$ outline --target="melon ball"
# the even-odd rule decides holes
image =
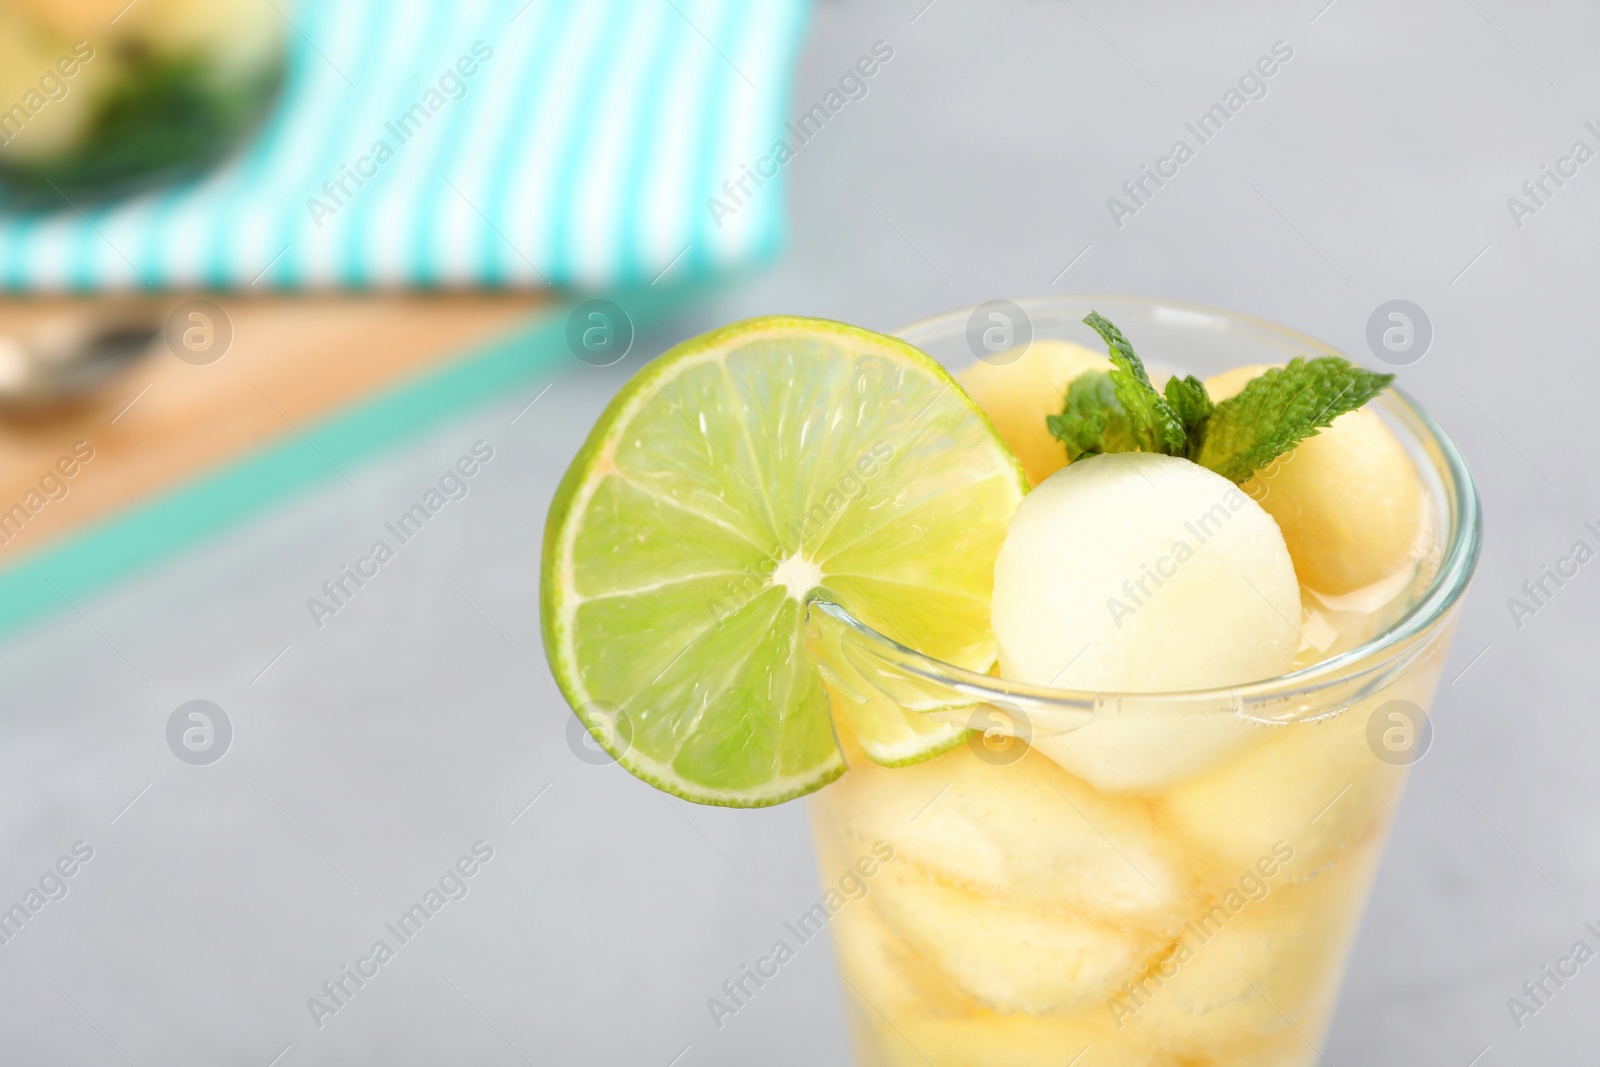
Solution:
[[[264,0],[141,0],[129,13],[136,17],[133,28],[154,50],[167,55],[195,55],[205,60],[211,71],[228,78],[249,78],[277,61],[285,24],[275,5]]]
[[[890,930],[969,995],[997,1012],[1042,1014],[1094,1009],[1123,981],[1138,973],[1140,964],[1171,940],[1169,933],[1096,921],[1057,908],[1024,906],[1001,895],[981,893],[947,883],[935,875],[903,864],[884,868],[873,887],[873,902]]]
[[[1256,729],[1267,736],[1221,768],[1167,792],[1164,809],[1168,823],[1206,862],[1214,877],[1233,878],[1281,840],[1293,847],[1293,857],[1278,859],[1294,879],[1308,878],[1334,857],[1349,857],[1354,849],[1378,835],[1392,812],[1405,780],[1405,768],[1374,759],[1366,738],[1367,722],[1378,706],[1400,694],[1391,689],[1338,715],[1315,721],[1303,721]],[[1428,693],[1412,690],[1425,707]]]
[[[1278,522],[1301,582],[1320,593],[1340,595],[1361,589],[1394,575],[1414,559],[1425,521],[1426,493],[1411,457],[1376,413],[1364,408],[1345,414],[1250,479],[1243,488]],[[1240,392],[1249,381],[1271,367],[1245,365],[1206,380],[1207,391],[1218,402]]]
[[[73,57],[73,44],[55,38],[25,21],[23,17],[0,6],[0,110],[18,104],[26,120],[19,129],[15,121],[16,112],[0,112],[11,123],[0,129],[0,161],[43,161],[77,147],[92,125],[100,87],[107,79],[107,65],[83,64]],[[61,77],[58,62],[65,59],[76,65],[76,72],[70,79]]]
[[[129,5],[127,0],[22,0],[16,6],[25,12],[40,25],[73,41],[85,37],[92,37],[97,45],[111,32],[117,28],[112,23]]]
[[[1074,378],[1088,370],[1110,370],[1109,358],[1077,344],[1056,340],[1033,341],[1016,360],[1003,365],[980,361],[955,376],[976,404],[988,415],[1023,466],[1032,485],[1036,485],[1068,463],[1064,444],[1049,433],[1045,417],[1062,412],[1067,387]]]
[[[1004,677],[1030,683],[1091,691],[1156,692],[1223,687],[1277,676],[1289,669],[1299,646],[1300,595],[1294,568],[1277,523],[1238,487],[1221,476],[1184,459],[1152,453],[1118,453],[1085,458],[1055,473],[1021,501],[997,558],[991,613]]]
[[[896,867],[918,868],[976,892],[1025,906],[1060,910],[1113,925],[1172,932],[1180,928],[1184,910],[1195,891],[1181,845],[1160,824],[1146,801],[1106,796],[1029,751],[1014,763],[989,763],[962,745],[933,759],[907,767],[857,766],[815,800],[820,825],[836,825],[851,843],[837,847],[853,856],[866,853],[877,839],[892,841]]]

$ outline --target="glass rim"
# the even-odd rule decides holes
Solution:
[[[1364,676],[1381,669],[1409,651],[1413,639],[1425,637],[1459,602],[1475,570],[1481,544],[1481,504],[1465,460],[1443,429],[1404,391],[1392,386],[1377,402],[1400,421],[1433,457],[1447,496],[1450,536],[1429,586],[1397,621],[1365,643],[1291,672],[1238,685],[1184,691],[1124,692],[1077,690],[1031,685],[959,668],[909,648],[855,618],[840,605],[817,598],[811,605],[891,656],[900,667],[927,680],[949,686],[977,700],[1023,700],[1070,709],[1097,708],[1109,700],[1161,703],[1219,702],[1236,707],[1242,702],[1281,701],[1353,682],[1352,673]],[[1096,302],[1133,304],[1222,318],[1324,354],[1343,354],[1335,347],[1301,332],[1252,315],[1190,302],[1109,293],[1091,294],[1070,293],[1013,300],[1023,311],[1070,303],[1079,306]],[[963,332],[975,305],[918,320],[892,333],[916,347],[934,335]]]

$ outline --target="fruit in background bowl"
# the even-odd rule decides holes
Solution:
[[[11,208],[61,207],[63,194],[76,202],[125,192],[151,180],[174,177],[222,158],[260,121],[275,98],[283,78],[283,22],[268,0],[73,0],[0,0],[0,202]]]

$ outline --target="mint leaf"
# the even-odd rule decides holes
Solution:
[[[1202,427],[1215,408],[1202,381],[1192,375],[1180,379],[1175,376],[1167,381],[1165,388],[1165,398],[1181,420],[1187,436],[1190,450],[1198,443]]]
[[[1069,385],[1062,414],[1046,416],[1047,425],[1053,435],[1065,444],[1069,462],[1085,455],[1137,450],[1138,443],[1126,416],[1117,400],[1111,374],[1105,371],[1089,371],[1076,376]]]
[[[1359,408],[1392,384],[1394,376],[1369,372],[1340,357],[1296,358],[1285,367],[1270,370],[1250,381],[1240,393],[1220,403],[1213,403],[1202,381],[1192,375],[1168,380],[1163,394],[1155,389],[1141,361],[1117,327],[1093,311],[1083,321],[1101,335],[1109,348],[1112,370],[1083,373],[1070,382],[1061,413],[1045,417],[1050,432],[1064,443],[1069,460],[1109,452],[1145,451],[1184,457],[1240,483],[1345,413]]]
[[[1189,448],[1183,420],[1150,381],[1142,362],[1117,327],[1096,312],[1092,311],[1083,321],[1097,332],[1106,342],[1114,369],[1109,373],[1115,394],[1139,450],[1184,456]]]
[[[1217,405],[1204,423],[1192,459],[1239,484],[1303,440],[1316,434],[1340,415],[1359,408],[1389,386],[1395,376],[1370,372],[1340,357],[1326,356],[1310,360],[1298,356],[1285,367],[1270,370],[1250,381],[1241,392]]]

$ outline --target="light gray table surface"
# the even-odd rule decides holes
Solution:
[[[1387,299],[1414,300],[1434,324],[1432,349],[1400,377],[1450,431],[1476,471],[1487,516],[1487,546],[1437,702],[1434,747],[1415,769],[1320,1063],[1353,1065],[1593,1064],[1600,963],[1589,964],[1519,1029],[1505,1003],[1600,919],[1600,725],[1594,695],[1600,632],[1600,563],[1589,563],[1533,617],[1514,622],[1506,601],[1600,523],[1594,323],[1600,160],[1584,165],[1518,226],[1506,202],[1600,125],[1600,15],[1592,7],[1479,0],[1186,3],[899,1],[819,5],[795,80],[793,111],[806,109],[880,39],[894,57],[786,170],[793,236],[783,258],[642,336],[629,359],[604,371],[573,363],[458,418],[205,546],[8,640],[0,651],[0,900],[18,899],[78,840],[94,855],[0,953],[0,1063],[33,1065],[596,1064],[684,1067],[843,1064],[848,1054],[831,949],[815,941],[719,1031],[705,1002],[819,896],[803,804],[745,813],[673,802],[618,769],[577,759],[539,646],[536,590],[541,524],[556,481],[606,399],[633,370],[673,341],[733,319],[769,311],[822,315],[882,329],[987,298],[1071,291],[1143,293],[1236,308],[1296,326],[1367,361],[1366,320]],[[479,439],[495,454],[455,502],[319,630],[305,603]],[[319,1029],[306,1004],[478,840],[494,851],[454,900]],[[1119,228],[1106,203],[1281,40],[1294,54],[1222,131]],[[202,697],[226,709],[235,737],[220,763],[190,767],[168,751],[165,723],[178,704]]]

